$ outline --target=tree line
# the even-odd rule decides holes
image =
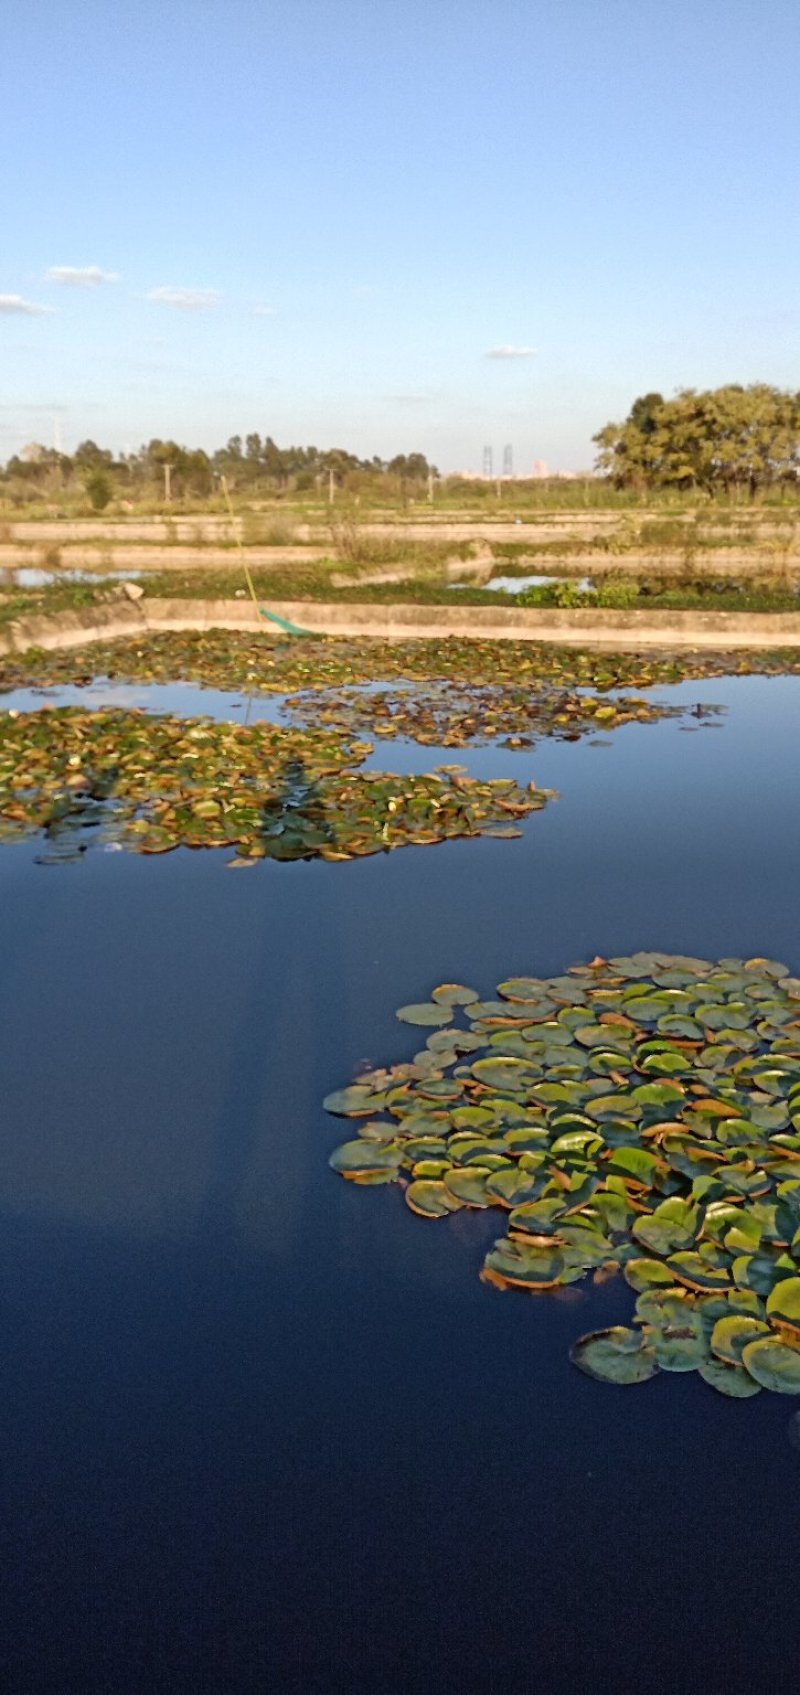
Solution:
[[[212,453],[185,447],[174,441],[155,438],[137,452],[116,456],[90,439],[81,443],[72,455],[34,442],[9,460],[0,474],[0,484],[13,499],[52,498],[63,492],[82,490],[95,510],[102,510],[114,499],[140,500],[168,490],[170,498],[210,498],[223,475],[230,489],[238,494],[290,490],[303,494],[332,482],[357,493],[359,479],[389,478],[395,491],[423,483],[439,473],[422,452],[399,454],[388,460],[375,456],[366,460],[339,448],[321,450],[314,446],[280,448],[271,437],[252,433],[243,438],[234,434],[225,445]]]
[[[744,488],[753,498],[759,491],[782,484],[797,484],[800,473],[800,394],[759,383],[746,386],[731,384],[711,390],[682,389],[669,400],[656,391],[637,398],[623,424],[609,423],[593,437],[598,448],[597,467],[621,488],[702,490],[713,496],[718,490],[730,494]]]

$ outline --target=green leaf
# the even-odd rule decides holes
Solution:
[[[709,1359],[698,1367],[699,1374],[706,1383],[720,1393],[729,1397],[741,1399],[750,1398],[760,1392],[761,1386],[740,1366],[736,1366],[718,1359]]]
[[[800,1350],[777,1338],[762,1338],[752,1342],[744,1348],[742,1358],[745,1369],[760,1386],[774,1392],[796,1395],[800,1394]]]
[[[484,1261],[483,1279],[498,1286],[507,1286],[533,1290],[550,1288],[565,1280],[566,1264],[563,1254],[556,1245],[550,1246],[529,1245],[508,1239],[500,1239]]]
[[[356,1177],[361,1173],[382,1171],[386,1173],[386,1181],[392,1181],[399,1170],[403,1156],[403,1149],[395,1144],[379,1143],[361,1138],[344,1143],[333,1151],[329,1159],[330,1168],[343,1176]]]
[[[743,1350],[746,1345],[759,1337],[770,1334],[768,1325],[753,1316],[731,1315],[719,1318],[713,1328],[710,1338],[710,1347],[715,1355],[731,1364],[741,1365]]]
[[[659,1204],[651,1215],[637,1219],[632,1227],[632,1235],[651,1252],[666,1256],[693,1243],[697,1232],[699,1215],[698,1208],[678,1197],[671,1197]]]
[[[800,1276],[793,1276],[782,1279],[774,1285],[767,1297],[766,1306],[767,1313],[774,1322],[782,1322],[800,1328]]]
[[[448,1005],[440,1005],[432,1002],[405,1005],[397,1010],[396,1017],[403,1022],[418,1026],[442,1026],[450,1023],[452,1016],[452,1007]]]
[[[405,1201],[412,1211],[426,1218],[438,1218],[461,1209],[462,1203],[447,1187],[444,1181],[423,1179],[410,1182],[405,1192]]]
[[[644,1382],[656,1375],[659,1368],[652,1350],[645,1345],[643,1334],[639,1331],[620,1326],[590,1333],[580,1338],[573,1346],[570,1358],[586,1374],[600,1381],[622,1385]]]

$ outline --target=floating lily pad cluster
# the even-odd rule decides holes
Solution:
[[[290,697],[286,705],[302,722],[322,724],[348,734],[360,733],[384,737],[404,736],[420,744],[459,747],[475,742],[504,738],[507,747],[530,747],[541,734],[574,741],[593,731],[615,729],[628,722],[650,722],[663,717],[680,715],[684,709],[653,703],[635,695],[609,698],[580,694],[573,689],[536,686],[473,684],[432,680],[423,684],[366,692],[346,686],[335,690],[312,689]]]
[[[25,654],[0,657],[0,693],[21,686],[88,682],[100,675],[128,681],[188,681],[217,688],[279,693],[403,679],[459,683],[480,688],[504,686],[529,690],[545,687],[569,690],[587,687],[603,694],[611,689],[640,689],[681,680],[751,673],[780,674],[800,671],[800,653],[796,648],[746,654],[705,652],[673,654],[608,653],[539,643],[461,639],[419,640],[391,643],[369,639],[309,638],[273,643],[267,635],[213,630],[206,632],[162,632],[59,651],[31,650]]]
[[[505,1229],[485,1258],[481,1277],[496,1288],[540,1292],[620,1271],[636,1296],[634,1322],[581,1337],[571,1355],[580,1369],[604,1381],[633,1384],[666,1372],[698,1371],[709,1385],[732,1397],[749,1397],[763,1388],[800,1395],[800,982],[785,965],[764,959],[708,961],[656,952],[594,961],[555,978],[510,977],[488,1001],[466,986],[442,984],[427,1002],[399,1009],[399,1020],[432,1031],[414,1060],[363,1075],[325,1100],[327,1111],[357,1120],[357,1134],[331,1155],[332,1169],[359,1185],[400,1184],[414,1214],[438,1219],[465,1208],[495,1208],[505,1214]]]
[[[71,857],[86,846],[92,831],[140,853],[162,853],[177,846],[236,846],[239,859],[350,859],[413,843],[430,844],[457,837],[519,835],[517,820],[545,805],[550,792],[504,779],[480,782],[467,778],[459,767],[441,768],[431,774],[404,778],[354,769],[370,750],[369,745],[326,730],[288,729],[261,723],[249,727],[120,711],[87,712],[61,709],[21,715],[0,714],[0,841],[45,829],[52,857]]]

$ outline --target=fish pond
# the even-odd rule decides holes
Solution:
[[[7,661],[0,685],[0,1019],[4,1488],[3,1675],[9,1691],[337,1691],[632,1692],[794,1690],[799,1639],[793,1575],[800,1552],[797,1241],[800,798],[796,777],[800,678],[772,657],[755,676],[733,662],[489,653],[357,652],[343,644],[278,649],[269,663],[229,636]]]

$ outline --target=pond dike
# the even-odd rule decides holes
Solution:
[[[269,609],[310,633],[391,641],[456,638],[544,642],[602,649],[762,649],[800,646],[800,613],[756,613],[539,608],[329,603],[309,600],[269,601]],[[135,602],[122,598],[89,608],[25,618],[0,626],[0,653],[22,652],[30,648],[55,649],[162,630],[206,630],[217,628],[262,633],[267,640],[281,639],[278,628],[256,614],[250,602],[243,600],[145,597]]]

